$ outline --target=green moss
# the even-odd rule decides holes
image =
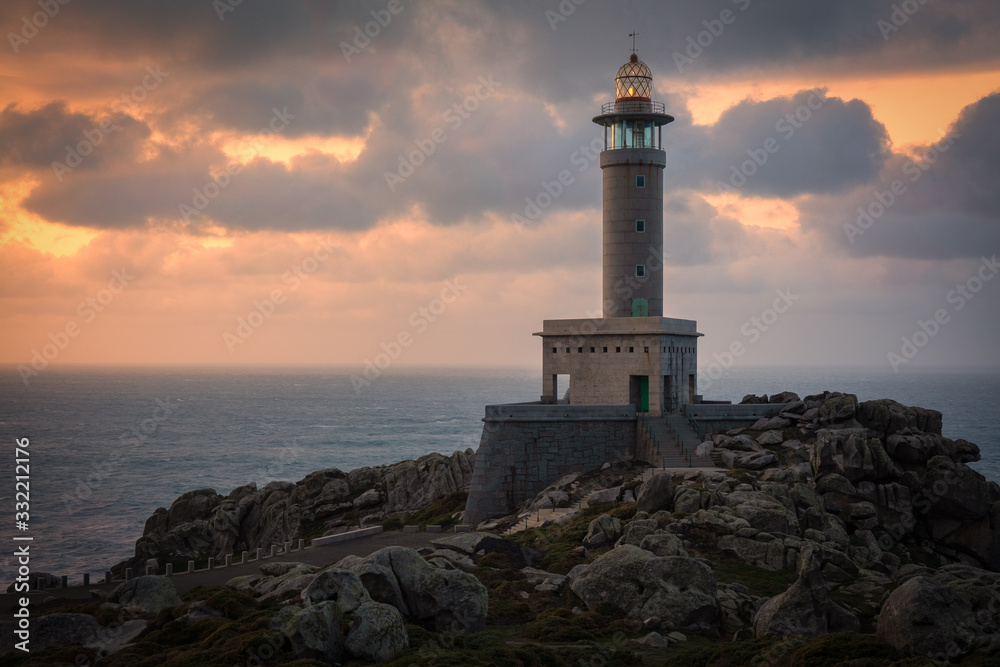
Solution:
[[[403,521],[398,517],[392,517],[387,519],[382,523],[382,527],[384,531],[396,531],[401,530],[404,525]]]
[[[512,568],[509,557],[505,554],[495,552],[480,556],[476,564],[480,567],[486,567],[500,569],[510,569]]]
[[[904,657],[893,648],[878,641],[873,634],[840,633],[821,636],[812,639],[792,652],[788,658],[788,667],[833,667],[849,663],[858,667],[880,667],[892,665]]]

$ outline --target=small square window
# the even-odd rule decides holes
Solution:
[[[608,347],[604,346],[606,347],[603,347],[603,352],[606,353],[608,352]]]
[[[629,353],[634,353],[634,348],[630,346],[629,349]]]
[[[583,353],[583,347],[578,347],[578,353]]]
[[[565,349],[566,353],[570,353],[570,351],[571,351],[569,347],[568,347]]]
[[[639,188],[644,188],[645,186],[645,175],[637,175],[636,178],[636,187]]]
[[[557,353],[557,348],[555,347],[552,348],[552,353]]]
[[[591,347],[590,350],[591,353],[594,353],[595,351],[595,347]]]
[[[645,265],[636,265],[635,269],[635,273],[636,277],[645,277],[646,273],[645,269]]]
[[[616,353],[620,353],[621,351],[621,347],[616,347]]]
[[[667,352],[667,348],[665,347],[663,347],[663,352],[665,353]]]
[[[644,347],[644,352],[647,353],[649,352],[649,347],[647,346]]]
[[[638,233],[645,233],[645,220],[635,220],[635,231]]]

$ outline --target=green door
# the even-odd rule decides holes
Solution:
[[[649,381],[648,377],[640,377],[640,410],[645,411],[649,411]]]
[[[648,299],[644,298],[632,298],[632,317],[646,317],[649,315],[648,308]]]

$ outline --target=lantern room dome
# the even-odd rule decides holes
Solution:
[[[652,77],[649,67],[633,53],[630,57],[629,61],[620,67],[616,76],[616,102],[625,101],[651,101],[652,87]]]

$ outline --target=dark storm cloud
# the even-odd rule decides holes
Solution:
[[[106,116],[101,117],[69,112],[64,102],[53,102],[39,109],[23,110],[12,104],[0,111],[0,166],[18,169],[50,169],[54,161],[65,162],[72,151],[87,153],[77,167],[82,170],[102,169],[114,161],[133,158],[139,145],[151,134],[146,125],[126,115]]]
[[[887,162],[878,180],[843,197],[816,199],[801,206],[803,225],[821,231],[849,253],[862,256],[877,255],[934,259],[990,255],[1000,249],[1000,190],[995,186],[1000,180],[1000,93],[995,93],[965,108],[948,132],[940,140],[917,149],[915,155],[897,155]]]
[[[827,97],[824,90],[799,91],[793,96],[761,101],[745,100],[725,111],[716,123],[708,128],[688,127],[687,132],[705,132],[705,137],[698,142],[701,151],[690,151],[681,158],[673,183],[720,191],[739,192],[748,195],[787,197],[803,194],[835,193],[868,182],[879,173],[890,152],[888,135],[883,125],[874,119],[870,108],[863,101]]]

